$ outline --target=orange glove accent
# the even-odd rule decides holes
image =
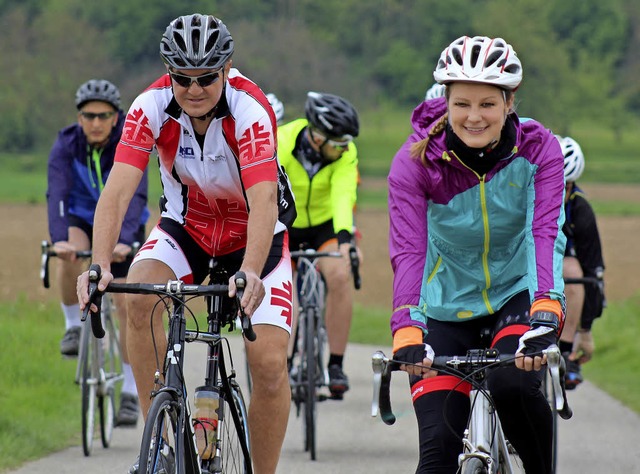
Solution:
[[[531,306],[529,315],[533,315],[534,311],[545,311],[554,313],[558,316],[559,322],[558,334],[561,334],[564,326],[565,316],[560,301],[546,298],[534,301]]]
[[[423,332],[421,328],[413,326],[405,327],[397,330],[393,337],[393,353],[397,352],[400,348],[412,345],[423,344]]]

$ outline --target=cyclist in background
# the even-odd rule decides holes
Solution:
[[[281,125],[283,121],[284,115],[284,105],[277,97],[274,93],[267,93],[266,96],[269,103],[271,105],[275,115],[277,125]]]
[[[522,123],[514,112],[515,92],[522,80],[522,66],[513,48],[501,38],[462,36],[443,50],[434,72],[435,81],[446,86],[445,100],[425,100],[413,111],[414,131],[394,157],[388,177],[390,233],[389,251],[394,275],[392,329],[394,359],[406,362],[399,367],[410,374],[411,392],[419,429],[420,457],[417,473],[457,473],[459,455],[463,448],[461,439],[470,412],[470,383],[411,364],[431,365],[434,355],[464,354],[468,350],[482,347],[481,332],[490,330],[491,346],[506,354],[518,354],[515,366],[491,372],[487,381],[507,437],[518,452],[527,473],[545,474],[552,471],[552,418],[550,408],[540,388],[543,374],[540,370],[545,360],[538,352],[557,342],[564,319],[562,260],[566,240],[562,232],[564,175],[561,149],[553,134],[534,119]]]
[[[430,100],[439,98],[445,96],[445,86],[436,82],[426,91],[425,98],[424,100]]]
[[[212,15],[192,14],[175,18],[166,29],[160,42],[160,53],[167,71],[135,99],[129,110],[110,179],[101,196],[96,214],[93,261],[102,268],[101,290],[111,281],[109,251],[117,237],[120,223],[136,187],[149,163],[150,152],[156,148],[164,194],[161,203],[161,218],[133,261],[127,282],[158,282],[179,279],[187,283],[202,283],[209,273],[210,261],[229,274],[230,297],[235,294],[234,274],[241,269],[247,278],[241,305],[252,320],[257,339],[245,345],[253,386],[248,418],[253,461],[256,473],[275,473],[290,411],[290,392],[286,367],[287,348],[291,327],[292,285],[287,226],[295,217],[295,208],[286,177],[279,166],[276,153],[275,116],[264,94],[256,84],[232,67],[233,39],[224,23]],[[145,416],[151,402],[148,396],[154,388],[157,355],[167,351],[162,312],[153,296],[128,295],[129,319],[129,350]],[[88,275],[85,271],[78,280],[78,297],[83,308],[88,302]],[[174,472],[174,456],[163,452],[163,463],[167,472]],[[138,461],[129,472],[138,472]]]
[[[605,302],[604,291],[604,263],[599,232],[594,212],[583,192],[576,183],[584,171],[585,163],[583,152],[579,144],[572,137],[558,137],[564,157],[564,171],[566,184],[565,195],[565,211],[566,221],[562,229],[567,239],[564,262],[564,278],[592,277],[600,280],[600,285],[590,285],[570,284],[565,286],[566,304],[566,322],[560,340],[559,346],[566,362],[565,387],[572,390],[583,381],[580,366],[591,359],[595,348],[591,328],[594,320],[602,314]]]
[[[309,92],[305,104],[305,118],[299,118],[278,128],[278,156],[289,177],[296,200],[298,216],[290,232],[290,249],[309,248],[325,251],[340,251],[344,259],[320,259],[319,266],[327,284],[326,323],[330,353],[328,362],[329,390],[334,398],[340,399],[349,388],[348,378],[342,368],[351,324],[353,307],[353,288],[349,252],[354,240],[353,230],[354,226],[353,212],[357,196],[358,176],[358,159],[357,150],[353,140],[359,133],[358,115],[354,107],[344,98],[328,93]]]
[[[61,295],[61,304],[66,324],[66,331],[60,345],[60,352],[66,356],[77,356],[81,329],[80,310],[76,294],[76,280],[82,271],[83,262],[76,258],[76,252],[90,249],[97,202],[113,166],[115,150],[124,124],[124,114],[120,107],[120,94],[118,88],[108,80],[92,79],[82,84],[77,90],[75,100],[78,111],[77,122],[61,130],[50,152],[48,163],[48,187],[47,192],[49,231],[53,249],[59,258],[57,265],[57,280]],[[132,258],[128,257],[133,243],[145,241],[145,224],[149,216],[147,205],[147,175],[141,180],[125,216],[122,228],[110,255],[114,277],[122,281],[126,277]],[[120,426],[136,426],[138,415],[138,398],[135,382],[126,350],[127,330],[127,316],[123,295],[114,295],[119,322],[124,378],[117,421]]]

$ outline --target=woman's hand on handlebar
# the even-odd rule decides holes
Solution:
[[[428,369],[430,368],[435,356],[434,352],[430,345],[426,344],[416,344],[399,348],[394,354],[394,360],[400,363],[399,368],[411,375],[419,376],[426,379],[437,375],[437,371]],[[400,362],[407,362],[407,364],[403,364]]]

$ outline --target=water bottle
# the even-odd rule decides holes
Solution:
[[[218,423],[219,393],[217,387],[202,386],[195,389],[194,396],[195,413],[193,422],[196,439],[197,448],[201,459],[211,459],[215,454],[215,442]]]

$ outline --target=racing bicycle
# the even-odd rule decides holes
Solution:
[[[341,252],[320,252],[313,249],[291,251],[291,257],[297,261],[297,288],[299,303],[299,315],[294,337],[295,338],[290,379],[292,398],[298,418],[303,413],[303,440],[305,451],[309,451],[311,460],[316,460],[316,442],[317,402],[330,398],[321,392],[321,388],[329,386],[329,377],[326,368],[326,352],[328,341],[324,318],[326,286],[323,277],[318,268],[318,261],[323,258],[342,258]],[[350,253],[351,267],[355,289],[360,289],[359,261],[356,249],[352,245]]]
[[[100,318],[106,332],[103,341],[93,337],[85,315],[80,319],[82,320],[75,380],[81,389],[82,442],[84,455],[89,457],[92,452],[96,422],[99,424],[101,441],[104,448],[109,448],[112,438],[113,430],[116,425],[116,395],[124,378],[120,349],[119,330],[116,324],[115,306],[111,298],[107,297],[102,301]],[[40,276],[45,288],[50,288],[49,267],[49,258],[58,256],[48,241],[41,241],[41,265]],[[92,254],[91,250],[76,252],[76,258],[89,259]],[[138,245],[133,245],[132,256],[137,251]]]
[[[471,411],[462,439],[463,451],[458,458],[460,474],[510,474],[519,472],[517,454],[505,436],[488,388],[486,380],[487,371],[514,364],[515,354],[501,354],[495,349],[474,349],[461,356],[436,356],[431,368],[457,377],[472,384],[470,395]],[[393,425],[396,419],[391,407],[390,396],[390,383],[392,371],[397,370],[403,362],[389,359],[380,350],[372,355],[372,366],[374,374],[374,383],[372,409],[371,413],[374,418],[379,412],[384,424]],[[560,369],[562,356],[558,347],[554,343],[541,353],[547,354],[547,364],[554,390],[554,404],[559,415],[568,420],[572,415],[561,380]],[[554,426],[554,439],[558,436]]]
[[[159,284],[133,283],[110,283],[105,291],[137,294],[158,295],[158,305],[162,305],[169,315],[169,324],[166,355],[155,377],[156,390],[151,394],[152,402],[147,415],[139,455],[138,474],[150,474],[166,471],[177,474],[252,473],[248,424],[248,413],[240,386],[237,380],[228,339],[222,335],[222,327],[234,330],[238,313],[244,337],[251,342],[256,338],[250,320],[244,313],[240,305],[246,277],[241,271],[234,275],[237,290],[235,298],[228,297],[227,276],[212,269],[210,285],[187,284],[177,279]],[[203,385],[218,395],[217,420],[205,427],[214,431],[211,444],[207,443],[203,450],[198,449],[195,434],[198,424],[202,428],[203,422],[192,417],[184,374],[184,363],[186,355],[186,343],[198,342],[207,344],[206,370]],[[200,328],[196,317],[187,303],[197,297],[205,297],[208,328]],[[90,285],[89,289],[90,301],[95,304],[101,295],[96,285],[100,278],[100,266],[92,265],[89,273]],[[100,317],[91,313],[91,323],[94,334],[99,338],[104,335]],[[195,323],[195,329],[187,329],[186,313]]]

